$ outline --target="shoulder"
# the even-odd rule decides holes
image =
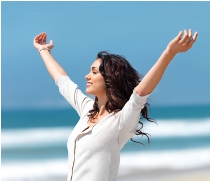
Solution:
[[[134,109],[138,109],[143,107],[141,106],[144,106],[147,101],[147,99],[150,95],[150,94],[143,96],[138,95],[135,91],[134,89],[133,92],[130,97],[130,98],[127,103],[126,103],[124,107],[129,106],[130,106]]]

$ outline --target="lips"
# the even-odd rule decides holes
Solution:
[[[91,86],[93,84],[91,82],[87,82],[86,86]]]

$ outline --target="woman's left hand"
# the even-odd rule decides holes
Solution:
[[[184,35],[182,38],[182,31],[180,31],[178,35],[168,44],[167,49],[169,52],[174,54],[174,55],[181,52],[185,52],[191,48],[196,40],[197,36],[198,36],[198,32],[195,32],[193,38],[192,35],[192,31],[191,29],[187,32],[188,31],[184,30]]]

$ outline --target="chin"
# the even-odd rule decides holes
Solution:
[[[89,94],[93,95],[93,92],[90,90],[86,89],[86,93]]]

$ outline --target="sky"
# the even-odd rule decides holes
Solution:
[[[124,56],[140,74],[145,75],[158,59],[169,43],[181,30],[190,29],[199,33],[196,43],[193,46],[188,52],[178,54],[173,60],[167,69],[161,81],[152,93],[150,97],[150,104],[159,106],[164,105],[168,106],[175,105],[193,105],[210,104],[210,19],[210,2],[93,2],[22,2],[1,2],[1,109],[49,108],[64,108],[70,106],[60,94],[56,85],[48,73],[42,60],[36,49],[33,46],[33,40],[35,36],[42,32],[47,32],[47,42],[52,39],[54,42],[54,48],[51,52],[53,56],[65,70],[73,81],[78,85],[81,90],[85,93],[85,89],[86,81],[84,77],[89,71],[89,67],[95,59],[98,52],[104,50]]]

